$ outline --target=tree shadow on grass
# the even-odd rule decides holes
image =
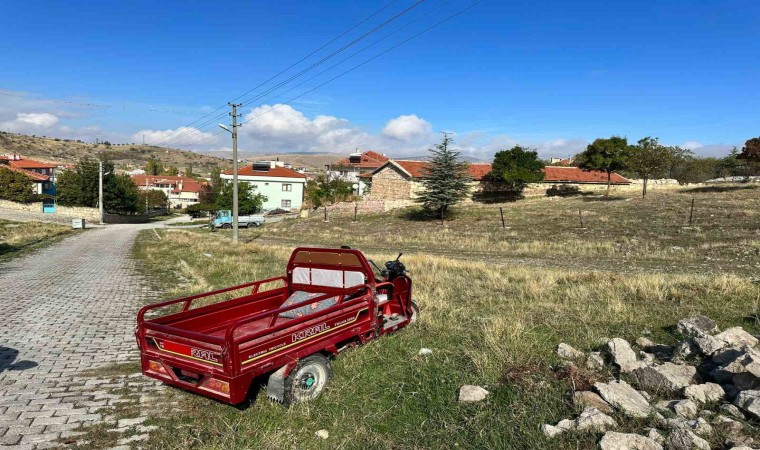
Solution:
[[[8,254],[18,250],[17,246],[10,245],[6,243],[0,243],[0,255]]]
[[[407,208],[399,213],[398,217],[404,220],[418,222],[437,222],[441,223],[442,221],[437,215],[422,208]],[[444,221],[452,220],[456,218],[456,213],[453,211],[448,211],[445,215]]]
[[[19,353],[16,349],[4,346],[0,346],[0,374],[4,371],[16,371],[30,369],[38,366],[38,362],[26,360],[16,361]]]
[[[719,193],[736,191],[743,190],[747,190],[758,189],[760,186],[752,185],[745,185],[737,186],[707,186],[684,189],[677,191],[682,194],[691,193]]]

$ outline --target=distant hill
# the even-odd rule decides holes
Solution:
[[[278,160],[291,164],[295,167],[303,167],[309,169],[324,169],[326,165],[333,164],[340,159],[345,158],[348,154],[332,153],[291,152],[275,153],[265,153],[239,152],[238,158],[251,161],[262,160]],[[211,151],[203,154],[232,159],[231,151]]]
[[[460,155],[459,159],[466,162],[471,163],[486,163],[491,162],[470,156],[464,156]],[[402,160],[425,161],[431,157],[428,155],[424,155],[422,156],[413,156],[398,158],[396,158]]]
[[[145,145],[113,145],[95,144],[62,139],[4,133],[0,132],[0,154],[17,153],[25,157],[49,162],[76,163],[84,156],[98,157],[105,156],[121,169],[142,168],[150,158],[157,158],[166,166],[174,166],[182,170],[191,165],[195,173],[208,174],[214,166],[225,168],[231,167],[231,161],[222,157],[224,155],[215,156],[189,151]]]

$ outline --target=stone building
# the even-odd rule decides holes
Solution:
[[[397,160],[390,160],[371,173],[372,185],[368,200],[379,200],[393,203],[395,207],[410,205],[423,187],[421,182],[427,162],[423,161]],[[607,173],[599,171],[586,171],[577,167],[555,166],[548,166],[543,169],[545,177],[543,181],[538,183],[531,183],[526,190],[526,195],[543,195],[547,189],[553,185],[569,185],[578,187],[582,190],[597,190],[606,188]],[[471,178],[471,194],[475,194],[492,185],[485,178],[491,170],[491,163],[473,163],[468,165],[468,171]],[[613,172],[611,179],[614,187],[626,187],[631,186],[633,182]]]

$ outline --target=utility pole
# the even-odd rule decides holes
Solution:
[[[238,244],[238,178],[238,157],[237,144],[238,140],[237,127],[238,129],[237,119],[239,116],[237,113],[237,108],[243,105],[240,103],[234,103],[228,102],[228,105],[233,109],[229,114],[232,118],[232,130],[221,124],[219,126],[232,134],[232,139],[233,151],[232,155],[233,161],[233,216],[232,220],[233,224],[233,243]]]
[[[104,222],[104,215],[103,192],[103,163],[102,159],[99,163],[99,202],[98,200],[99,207],[99,211],[100,223],[103,224]]]

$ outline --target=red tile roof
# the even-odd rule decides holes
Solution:
[[[238,175],[245,176],[275,177],[290,178],[306,178],[306,176],[292,169],[281,167],[270,168],[269,170],[263,171],[254,171],[252,165],[248,165],[239,168]],[[232,175],[232,170],[222,172],[226,175]]]
[[[420,178],[424,176],[425,168],[429,162],[425,161],[401,160],[393,160],[393,162],[402,168],[414,178]],[[491,171],[491,163],[472,163],[468,165],[468,174],[473,180],[480,181]]]
[[[179,193],[180,191],[178,187],[181,182],[182,186],[181,192],[200,192],[205,183],[200,182],[192,178],[180,176],[158,175],[134,175],[130,177],[137,186],[145,186],[147,181],[147,185],[164,184],[170,184],[173,188],[172,193]]]
[[[34,181],[44,182],[45,181],[49,181],[50,177],[46,175],[31,171],[27,170],[21,168],[3,164],[4,165],[0,165],[0,168],[6,168],[23,174]]]
[[[577,167],[568,167],[548,166],[543,169],[545,176],[543,182],[548,183],[552,182],[585,183],[607,183],[607,176],[606,172],[600,171],[589,171],[583,170]],[[616,173],[612,173],[611,178],[612,184],[630,184],[631,181],[621,176]]]
[[[583,170],[577,167],[568,167],[548,166],[541,170],[544,172],[544,183],[558,183],[562,182],[573,183],[601,183],[606,184],[607,180],[607,173],[600,171],[589,171]],[[414,178],[420,178],[424,176],[424,170],[428,163],[424,161],[400,160],[392,160],[393,163],[400,167],[408,173]],[[471,163],[468,167],[469,176],[476,181],[482,181],[490,171],[492,167],[490,163]],[[631,184],[629,180],[613,172],[611,179],[612,184]]]
[[[372,151],[366,151],[361,154],[361,162],[357,163],[352,163],[349,158],[344,158],[336,162],[334,166],[353,167],[358,167],[364,169],[375,169],[380,167],[390,159],[382,154]]]
[[[9,160],[8,163],[10,166],[23,169],[40,169],[44,168],[49,169],[57,168],[57,164],[46,163],[28,159],[21,159],[19,160]]]

